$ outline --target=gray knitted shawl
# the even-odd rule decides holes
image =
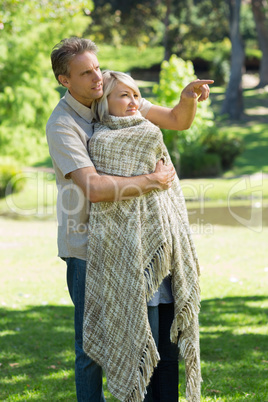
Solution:
[[[170,335],[172,343],[178,343],[180,354],[185,361],[186,373],[186,394],[189,401],[200,402],[200,363],[198,318],[200,298],[199,285],[199,268],[197,256],[190,232],[186,208],[178,177],[168,191],[153,190],[149,193],[133,199],[115,202],[103,202],[92,204],[90,212],[84,318],[83,347],[86,353],[103,368],[106,374],[108,387],[111,393],[121,401],[139,402],[143,400],[151,376],[159,360],[159,355],[151,331],[147,316],[147,302],[158,288],[162,281],[170,273],[172,277],[172,291],[174,298],[175,313]],[[104,125],[96,124],[95,131],[89,143],[90,156],[98,172],[109,175],[132,176],[153,172],[157,161],[163,158],[166,164],[170,162],[170,157],[164,144],[161,130],[139,115],[128,117],[109,117]]]

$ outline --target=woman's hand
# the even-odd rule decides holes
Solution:
[[[209,96],[210,91],[209,84],[213,84],[214,80],[202,80],[196,79],[198,80],[193,81],[184,88],[181,94],[181,99],[197,99],[199,103],[200,102],[206,100]]]

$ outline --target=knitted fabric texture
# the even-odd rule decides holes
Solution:
[[[171,273],[175,312],[170,335],[172,342],[178,343],[181,357],[185,360],[186,374],[186,397],[191,402],[200,402],[200,361],[198,316],[200,304],[199,278],[199,265],[194,245],[191,237],[186,208],[178,177],[176,177],[170,189],[166,191],[153,190],[147,194],[128,200],[113,202],[101,202],[92,204],[90,213],[87,264],[83,337],[83,347],[86,353],[105,370],[109,391],[121,401],[138,402],[143,401],[152,373],[159,360],[159,355],[151,331],[147,314],[147,302],[155,292],[165,277]],[[132,176],[154,172],[157,161],[162,158],[167,164],[171,160],[164,144],[161,130],[139,115],[129,117],[117,117],[111,116],[105,121],[105,125],[97,124],[89,145],[90,156],[98,172],[109,175]]]

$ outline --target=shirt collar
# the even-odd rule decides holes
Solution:
[[[87,107],[79,102],[70,94],[68,90],[67,90],[64,97],[66,99],[65,100],[70,107],[75,110],[75,112],[79,115],[85,120],[89,123],[91,123],[93,118],[91,109],[88,107]]]

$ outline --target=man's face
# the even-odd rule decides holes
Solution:
[[[60,82],[67,88],[72,96],[78,101],[84,105],[90,107],[93,101],[101,97],[103,93],[102,82],[102,75],[99,66],[98,60],[95,54],[87,51],[84,52],[84,53],[76,55],[70,63],[69,66],[70,76],[60,75],[59,78]]]

